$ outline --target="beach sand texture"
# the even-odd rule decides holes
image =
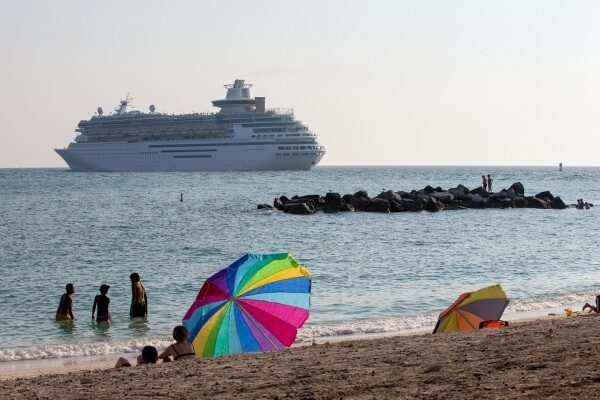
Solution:
[[[573,399],[598,398],[600,391],[600,315],[580,315],[571,318],[557,317],[516,323],[503,329],[461,333],[389,337],[302,346],[276,352],[248,354],[120,369],[101,369],[4,380],[0,382],[2,398],[29,399],[37,398],[102,399],[157,397],[178,399],[187,398],[232,398],[255,399],[298,398],[303,399],[376,398],[439,399],[492,398],[538,398]]]

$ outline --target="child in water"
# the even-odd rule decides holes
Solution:
[[[93,307],[92,312],[92,319],[94,319],[94,314],[97,306],[99,312],[97,313],[96,322],[111,322],[111,316],[109,310],[110,298],[106,295],[110,286],[105,284],[102,284],[99,289],[100,291],[100,295],[96,295],[94,299]]]

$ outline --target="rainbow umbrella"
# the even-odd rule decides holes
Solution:
[[[207,279],[200,290],[195,300],[183,318],[183,324],[189,331],[188,341],[192,342],[197,356],[202,357],[218,356],[237,353],[278,349],[290,346],[295,340],[298,328],[302,326],[309,315],[311,283],[311,273],[305,269],[288,252],[278,254],[246,254],[229,266]]]
[[[462,293],[453,304],[441,313],[433,333],[440,332],[447,332],[477,330],[482,321],[496,320],[500,319],[509,301],[506,295],[500,285],[494,285],[472,292]]]

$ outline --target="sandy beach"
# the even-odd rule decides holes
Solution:
[[[463,399],[468,398],[597,398],[600,387],[600,352],[596,347],[600,337],[600,317],[593,315],[580,315],[569,318],[557,317],[515,323],[504,329],[434,335],[430,334],[335,342],[296,347],[284,351],[242,355],[136,367],[117,370],[101,365],[92,370],[69,370],[5,379],[1,381],[3,398],[25,399],[42,398],[93,398],[104,399],[153,397],[176,398],[300,398],[304,399],[383,398]]]

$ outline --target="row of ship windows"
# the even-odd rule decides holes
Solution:
[[[314,155],[318,156],[320,154],[318,153],[308,153],[304,152],[306,153],[276,153],[276,155],[277,157],[282,156],[303,156]]]
[[[318,150],[323,149],[323,146],[280,146],[279,145],[278,150]]]
[[[304,133],[306,134],[300,134],[294,133],[296,134],[288,134],[282,135],[284,134],[280,134],[274,135],[276,134],[272,134],[266,135],[268,134],[260,135],[253,135],[250,137],[254,138],[258,138],[275,137],[283,137],[281,136],[290,137],[310,136],[317,136],[313,134]]]

